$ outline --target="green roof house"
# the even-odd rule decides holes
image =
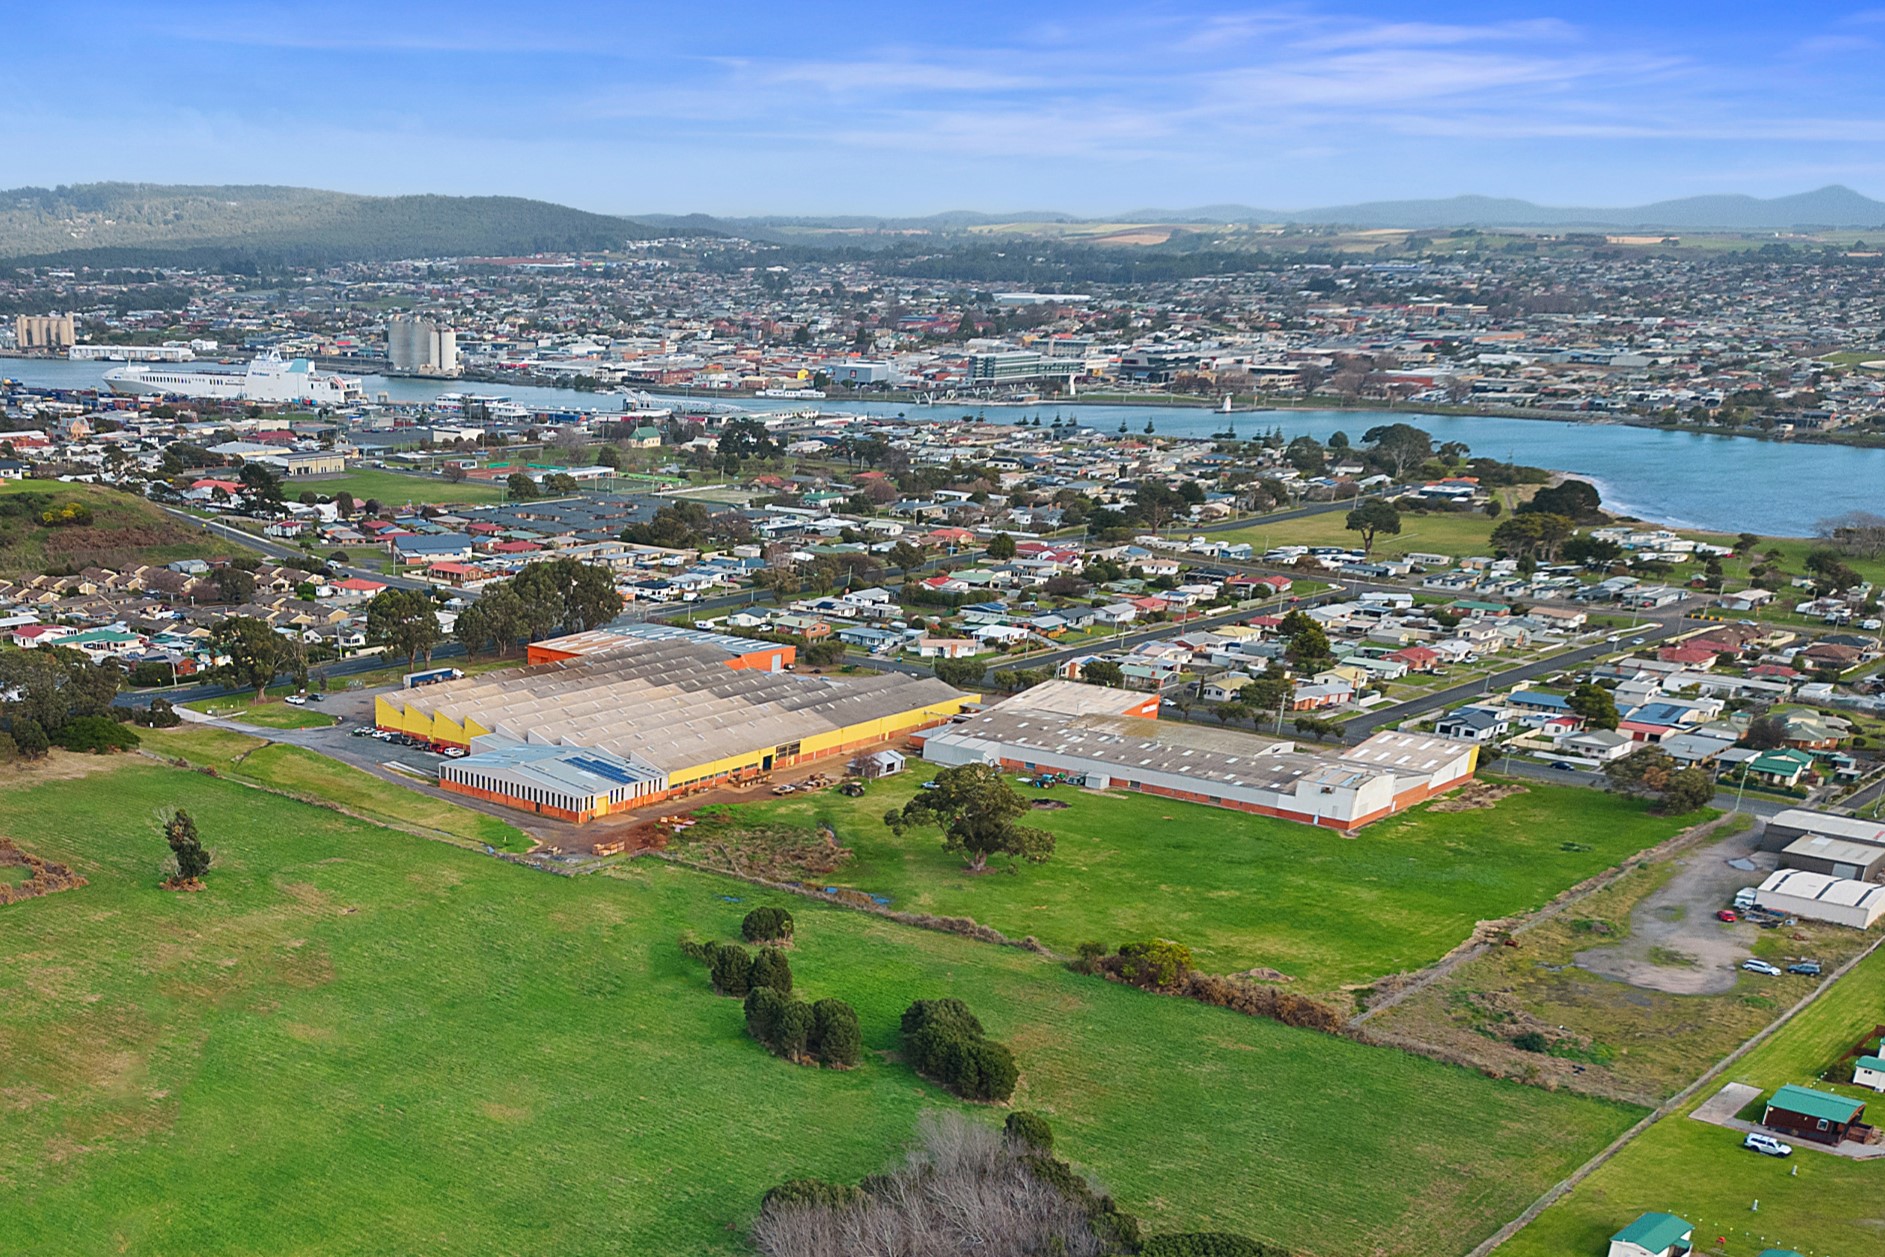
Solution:
[[[1667,1213],[1652,1212],[1644,1214],[1611,1237],[1607,1257],[1683,1257],[1691,1251],[1693,1226],[1685,1220]]]
[[[1761,1124],[1772,1129],[1795,1137],[1835,1146],[1844,1140],[1850,1128],[1863,1118],[1864,1102],[1800,1086],[1790,1084],[1780,1087],[1766,1105]]]
[[[1885,1092],[1885,1060],[1877,1055],[1862,1055],[1854,1062],[1853,1084],[1866,1087],[1876,1092]]]

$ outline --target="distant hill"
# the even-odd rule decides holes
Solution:
[[[540,201],[512,197],[364,196],[311,189],[257,185],[212,187],[106,183],[49,189],[19,188],[0,192],[0,258],[99,264],[207,263],[247,257],[266,262],[308,264],[418,257],[524,254],[545,251],[596,251],[661,234],[646,225]]]
[[[1143,208],[1112,214],[1080,216],[1049,210],[1028,210],[1005,213],[954,211],[919,217],[840,215],[712,220],[727,231],[761,235],[788,227],[802,232],[868,229],[958,231],[977,226],[1012,223],[1082,223],[1266,224],[1423,229],[1494,227],[1554,230],[1598,229],[1768,231],[1802,228],[1879,228],[1885,224],[1885,204],[1840,185],[1769,200],[1740,195],[1700,196],[1631,207],[1551,207],[1521,199],[1466,196],[1441,199],[1369,202],[1290,211],[1228,203],[1183,209]],[[659,215],[643,215],[648,222],[684,221]]]
[[[1671,200],[1633,207],[1546,207],[1522,200],[1466,196],[1437,200],[1391,201],[1322,208],[1277,215],[1266,220],[1294,223],[1406,228],[1489,227],[1579,228],[1585,227],[1696,230],[1760,231],[1812,227],[1843,228],[1875,228],[1885,223],[1885,202],[1873,200],[1843,186],[1830,186],[1815,191],[1770,199],[1738,195],[1714,195]]]

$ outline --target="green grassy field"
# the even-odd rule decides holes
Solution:
[[[168,515],[141,497],[94,485],[40,480],[0,481],[0,498],[15,499],[25,496],[45,499],[44,507],[79,502],[91,510],[94,519],[90,525],[47,527],[33,514],[14,516],[4,513],[9,503],[0,503],[0,575],[36,575],[51,569],[76,570],[90,565],[118,569],[140,563],[162,564],[190,558],[215,558],[240,552],[233,544],[221,542]]]
[[[185,726],[169,730],[153,730],[145,735],[144,749],[169,757],[180,758],[237,779],[304,798],[328,801],[370,820],[427,837],[441,838],[464,845],[489,845],[501,851],[523,852],[535,845],[530,837],[505,820],[385,781],[362,770],[299,747],[274,744],[230,730]]]
[[[1383,534],[1376,538],[1372,556],[1381,559],[1398,557],[1414,551],[1445,554],[1455,558],[1492,554],[1488,539],[1497,522],[1480,512],[1466,513],[1402,514],[1402,532],[1394,536]],[[1222,540],[1250,542],[1259,556],[1268,548],[1286,545],[1330,545],[1360,548],[1360,535],[1345,528],[1346,512],[1337,510],[1271,524],[1256,523],[1249,527],[1218,534]]]
[[[6,1061],[7,1122],[0,1123],[0,1251],[15,1253],[471,1252],[732,1253],[763,1189],[786,1176],[856,1179],[891,1157],[922,1109],[954,1103],[887,1058],[899,1010],[916,995],[963,994],[1022,1063],[1021,1102],[1052,1115],[1061,1147],[1157,1228],[1231,1227],[1317,1253],[1457,1254],[1629,1123],[1634,1110],[1484,1079],[1466,1071],[1076,976],[1040,957],[795,900],[799,991],[843,996],[859,1009],[869,1050],[864,1067],[845,1074],[786,1066],[743,1039],[738,1004],[712,996],[702,971],[674,946],[681,930],[726,937],[757,898],[747,886],[655,862],[572,880],[501,863],[196,773],[128,760],[91,777],[10,790],[4,828],[32,850],[77,866],[89,887],[0,910],[0,1058]],[[155,889],[162,851],[154,810],[188,806],[216,857],[206,893],[178,896]]]
[[[402,507],[407,504],[485,504],[499,501],[503,495],[503,489],[495,484],[469,481],[453,484],[438,476],[406,474],[369,469],[356,471],[310,483],[315,492],[329,497],[346,490],[358,500],[377,499],[389,508]]]
[[[300,707],[280,702],[280,696],[295,692],[294,685],[270,687],[269,697],[257,703],[253,692],[210,699],[193,700],[182,705],[189,709],[210,715],[225,717],[260,727],[283,729],[323,728],[333,726],[335,719],[321,711],[317,705]]]
[[[1789,1248],[1820,1257],[1856,1257],[1879,1252],[1885,1227],[1885,1164],[1850,1161],[1802,1148],[1784,1162],[1743,1150],[1738,1133],[1689,1119],[1688,1112],[1719,1089],[1712,1083],[1697,1101],[1655,1125],[1498,1251],[1505,1257],[1547,1257],[1603,1253],[1607,1237],[1646,1210],[1673,1212],[1694,1224],[1698,1251],[1751,1255],[1767,1247]],[[1876,1099],[1870,1092],[1820,1082],[1819,1074],[1885,1015],[1885,954],[1874,953],[1797,1019],[1730,1069],[1720,1081],[1748,1083],[1768,1092],[1789,1082]],[[1714,1245],[1717,1237],[1729,1238],[1724,1250]]]
[[[832,791],[746,805],[732,811],[799,823],[828,822],[857,859],[824,882],[888,896],[898,910],[973,917],[1015,938],[1031,934],[1063,954],[1089,939],[1112,944],[1149,936],[1176,939],[1192,947],[1202,967],[1218,973],[1266,965],[1298,979],[1303,989],[1330,992],[1429,964],[1471,935],[1476,922],[1535,909],[1572,884],[1672,835],[1688,821],[1649,817],[1636,802],[1586,790],[1537,784],[1489,809],[1440,814],[1423,808],[1370,825],[1352,839],[1298,824],[1148,796],[1018,787],[1027,797],[1071,804],[1028,819],[1058,835],[1057,852],[1048,864],[972,876],[931,830],[896,837],[881,823],[884,811],[908,798],[921,771],[850,800]]]

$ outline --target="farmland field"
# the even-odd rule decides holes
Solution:
[[[1719,1089],[1712,1082],[1694,1102],[1656,1124],[1497,1251],[1503,1257],[1558,1257],[1562,1254],[1601,1254],[1610,1235],[1646,1210],[1672,1212],[1694,1223],[1698,1251],[1753,1254],[1767,1247],[1787,1248],[1824,1257],[1853,1257],[1880,1252],[1885,1224],[1885,1163],[1852,1161],[1801,1148],[1788,1160],[1771,1159],[1741,1148],[1739,1133],[1693,1120],[1687,1114]],[[1797,1083],[1876,1100],[1871,1093],[1822,1081],[1821,1073],[1885,1016],[1885,954],[1876,951],[1795,1020],[1724,1073],[1719,1082],[1742,1082],[1770,1092],[1782,1084]],[[1723,1251],[1713,1242],[1721,1236],[1730,1240]]]
[[[733,1253],[764,1188],[794,1174],[854,1180],[890,1158],[924,1108],[953,1104],[886,1056],[899,1010],[914,996],[961,994],[1018,1054],[1024,1075],[1016,1100],[1052,1116],[1061,1147],[1156,1228],[1233,1228],[1320,1254],[1458,1254],[1625,1127],[1637,1110],[1490,1080],[1425,1060],[1078,977],[1040,957],[796,900],[798,991],[847,998],[860,1010],[868,1050],[863,1068],[842,1073],[787,1066],[744,1040],[737,1003],[717,998],[674,942],[683,930],[725,938],[759,897],[747,886],[651,861],[584,878],[551,877],[212,777],[127,759],[76,782],[49,774],[7,792],[6,833],[91,878],[88,888],[0,909],[0,1046],[8,1120],[0,1124],[0,1252],[252,1253],[259,1252]],[[162,852],[153,811],[187,805],[216,857],[205,893],[178,896],[155,889]]]
[[[875,784],[865,798],[852,800],[830,791],[738,807],[731,815],[831,826],[857,859],[822,881],[887,896],[898,910],[972,917],[1017,939],[1027,934],[1068,955],[1080,944],[1163,936],[1190,945],[1203,968],[1219,973],[1264,965],[1296,978],[1304,990],[1327,993],[1432,963],[1472,934],[1476,922],[1534,910],[1571,885],[1665,839],[1693,820],[1651,817],[1633,800],[1576,788],[1527,783],[1526,792],[1484,809],[1440,814],[1427,806],[1368,826],[1351,838],[1299,824],[1149,796],[1019,787],[1030,799],[1068,803],[1064,810],[1034,812],[1027,820],[1057,834],[1058,850],[1047,864],[972,876],[932,830],[894,836],[882,823],[883,812],[908,798],[922,773]]]

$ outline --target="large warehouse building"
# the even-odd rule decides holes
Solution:
[[[1055,680],[1034,687],[987,710],[922,736],[924,759],[940,764],[989,763],[1017,772],[1083,773],[1090,785],[1145,792],[1347,831],[1403,810],[1472,779],[1476,766],[1477,746],[1431,735],[1383,732],[1337,754],[1308,752],[1291,742],[1187,723],[1165,723],[1136,714],[1139,694]]]
[[[850,752],[944,722],[973,700],[934,678],[890,674],[838,679],[769,671],[732,657],[724,641],[682,633],[649,638],[621,634],[613,645],[586,635],[580,649],[557,661],[383,695],[375,701],[378,726],[473,753],[440,765],[440,785],[448,790],[578,823],[722,782],[750,780],[770,771]]]

